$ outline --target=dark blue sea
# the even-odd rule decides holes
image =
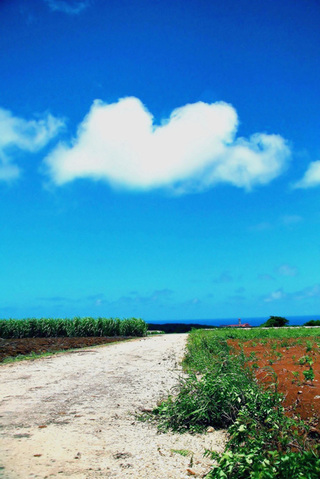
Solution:
[[[185,319],[173,320],[169,319],[164,321],[150,321],[152,320],[146,322],[157,324],[173,323],[196,324],[206,325],[213,326],[223,326],[233,324],[238,324],[238,318],[231,318],[204,319]],[[293,316],[283,316],[289,320],[289,326],[302,325],[311,320],[320,320],[320,314],[314,314],[316,315]],[[258,326],[265,322],[269,319],[269,315],[264,317],[253,317],[249,318],[243,317],[241,319],[241,323],[248,323],[252,326]]]

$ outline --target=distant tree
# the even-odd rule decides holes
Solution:
[[[263,324],[260,326],[267,327],[281,327],[285,326],[289,324],[289,320],[285,319],[287,318],[276,316],[270,316],[270,318]]]
[[[311,320],[307,322],[303,325],[306,326],[320,326],[320,320]]]

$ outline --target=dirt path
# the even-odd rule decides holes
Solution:
[[[153,425],[137,421],[134,414],[142,408],[151,408],[177,384],[181,371],[179,364],[185,347],[186,335],[163,335],[122,343],[72,352],[45,358],[0,366],[0,476],[6,479],[47,478],[51,477],[89,479],[94,478],[175,479],[189,477],[193,471],[200,478],[209,470],[210,461],[202,456],[205,447],[221,451],[224,441],[224,432],[215,431],[204,435],[159,434]],[[172,450],[188,450],[191,454],[185,457]]]

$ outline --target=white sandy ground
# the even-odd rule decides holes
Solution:
[[[176,386],[182,373],[180,364],[185,348],[186,334],[157,336],[66,353],[43,358],[0,366],[0,477],[7,479],[48,478],[70,478],[83,479],[100,478],[167,479],[171,478],[202,477],[210,470],[210,460],[202,456],[205,449],[222,451],[226,438],[226,432],[215,431],[202,435],[159,434],[155,425],[137,420],[134,414],[145,408],[152,408]],[[172,450],[187,450],[191,453],[186,458]]]

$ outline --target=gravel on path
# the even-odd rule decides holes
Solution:
[[[202,435],[159,433],[155,425],[137,420],[136,412],[155,407],[158,401],[174,391],[182,375],[180,363],[184,352],[187,334],[175,334],[143,338],[127,342],[85,349],[33,360],[0,365],[0,477],[5,479],[50,478],[61,478],[90,479],[94,478],[173,479],[204,476],[210,469],[210,459],[202,457],[205,449],[222,451],[226,440],[226,432],[215,431]]]

